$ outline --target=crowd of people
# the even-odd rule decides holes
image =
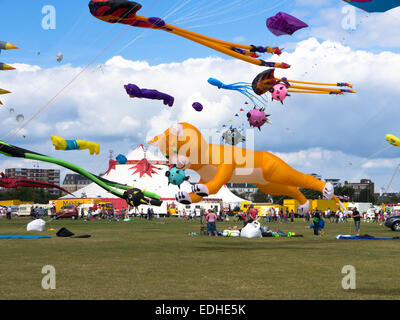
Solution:
[[[200,206],[192,211],[180,210],[177,211],[178,218],[182,219],[195,221],[199,219],[201,224],[207,223],[207,235],[212,236],[217,236],[216,221],[230,221],[230,214],[234,222],[242,222],[244,226],[254,221],[264,219],[266,223],[294,223],[295,215],[294,211],[287,209],[270,207],[264,217],[259,217],[259,211],[251,204],[246,211],[240,210],[235,213],[231,212],[219,211],[217,207],[207,210],[204,207]],[[372,215],[365,212],[360,213],[355,207],[344,212],[340,210],[334,211],[329,209],[323,212],[317,209],[308,212],[301,216],[305,222],[310,223],[313,227],[314,235],[319,235],[325,223],[347,223],[352,220],[356,231],[356,235],[360,235],[361,221],[382,224],[392,215],[398,215],[398,212],[388,213],[382,210],[376,210]],[[96,204],[86,209],[82,207],[79,212],[80,218],[88,220],[99,219],[126,219],[133,216],[149,220],[150,221],[160,216],[154,214],[153,208],[149,207],[145,213],[142,207],[140,210],[130,207],[127,209],[116,210],[107,208],[100,208]],[[33,220],[45,216],[55,214],[56,210],[54,206],[48,209],[40,206],[32,206],[30,210],[30,216]],[[13,216],[11,206],[0,207],[0,215],[9,219]]]
[[[9,207],[1,207],[0,210],[1,216],[3,216],[7,218],[9,220],[11,219],[12,215],[12,207],[8,206]]]

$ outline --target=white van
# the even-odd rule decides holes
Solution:
[[[24,205],[19,205],[18,208],[18,216],[30,216],[30,212],[32,207],[34,207],[34,205],[32,204],[22,204]]]
[[[23,205],[19,205],[17,211],[18,216],[24,217],[25,216],[30,216],[30,212],[32,207],[34,208],[37,207],[39,208],[40,206],[43,210],[47,209],[48,211],[48,215],[50,215],[50,210],[53,206],[50,204],[21,204]]]

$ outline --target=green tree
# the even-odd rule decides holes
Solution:
[[[336,188],[335,189],[335,194],[338,196],[348,196],[350,201],[354,201],[354,192],[355,192],[353,187],[345,186],[340,186]]]
[[[356,200],[358,201],[356,202],[370,202],[375,203],[375,199],[370,193],[369,189],[362,189],[360,193]]]
[[[318,191],[311,189],[300,188],[300,190],[307,199],[315,200],[316,199],[322,199],[323,197],[322,193]]]
[[[0,200],[10,200],[31,201],[37,203],[45,204],[52,200],[58,198],[58,196],[52,195],[42,189],[32,188],[19,188],[18,190],[14,189],[5,189],[0,191]]]

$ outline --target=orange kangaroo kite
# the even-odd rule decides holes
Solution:
[[[202,198],[217,193],[225,183],[248,183],[256,185],[264,194],[288,196],[299,201],[300,205],[298,209],[299,213],[309,212],[310,203],[300,191],[298,187],[316,190],[323,193],[324,199],[333,199],[341,205],[339,199],[335,196],[332,184],[323,182],[312,176],[304,174],[292,168],[282,160],[269,152],[251,150],[228,145],[208,144],[198,129],[189,123],[180,123],[173,126],[160,135],[153,138],[149,143],[159,148],[171,164],[182,170],[189,169],[196,171],[200,176],[200,183],[192,186],[192,193],[182,192],[176,193],[176,200],[183,204],[188,204],[200,202]]]

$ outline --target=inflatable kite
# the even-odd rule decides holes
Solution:
[[[226,144],[231,145],[236,145],[240,143],[241,142],[245,142],[246,140],[246,138],[241,134],[237,128],[233,128],[228,130],[223,133],[222,138],[225,142]]]
[[[168,177],[168,185],[172,184],[178,186],[180,189],[180,185],[186,181],[187,181],[191,178],[188,176],[187,177],[184,170],[177,169],[176,166],[175,166],[165,173],[166,177]]]
[[[157,100],[163,100],[164,105],[168,105],[168,106],[172,107],[174,103],[174,97],[171,96],[153,89],[141,89],[137,86],[133,84],[129,84],[124,86],[125,89],[128,95],[132,98],[143,98]]]
[[[218,89],[222,89],[236,91],[240,93],[245,96],[252,101],[255,106],[258,106],[257,102],[263,105],[266,101],[265,99],[261,97],[262,98],[256,97],[256,96],[253,91],[250,83],[240,82],[235,83],[231,84],[225,84],[219,80],[214,78],[208,78],[208,83],[214,86],[218,87]]]
[[[57,62],[62,62],[62,61],[64,57],[62,53],[61,52],[57,54],[56,58]]]
[[[43,155],[8,144],[0,140],[0,153],[6,156],[33,160],[56,164],[84,176],[112,194],[125,200],[128,205],[136,207],[140,205],[148,205],[161,206],[162,202],[161,197],[157,194],[114,182],[95,175],[74,164],[67,162],[63,160]]]
[[[116,160],[118,163],[123,165],[126,164],[128,160],[127,159],[124,155],[120,154],[116,157]]]
[[[280,12],[274,16],[267,19],[266,23],[267,27],[274,35],[278,36],[287,35],[291,35],[300,29],[308,27],[308,25],[302,21],[293,16],[283,12]]]
[[[100,150],[100,148],[99,144],[91,142],[89,142],[81,140],[65,140],[64,138],[57,136],[51,136],[51,139],[54,146],[56,150],[63,150],[67,151],[72,150],[81,150],[88,149],[91,155],[96,154],[94,153],[99,154]]]
[[[47,188],[51,189],[55,188],[59,190],[72,195],[72,194],[63,188],[55,184],[50,183],[46,182],[33,180],[29,179],[21,178],[20,179],[10,178],[7,176],[2,172],[0,172],[0,187],[5,188],[14,188],[18,190],[21,187],[45,188]]]
[[[347,89],[327,88],[327,86],[340,87],[347,87],[352,88],[352,85],[348,83],[322,83],[298,81],[294,80],[289,80],[285,77],[281,78],[276,78],[274,73],[276,69],[269,69],[256,76],[252,83],[252,88],[255,93],[260,96],[268,92],[272,93],[273,100],[279,100],[282,104],[284,100],[289,94],[287,93],[305,93],[320,94],[341,95],[345,93],[355,93],[355,91]],[[296,85],[298,84],[304,84],[302,85]]]
[[[15,70],[15,68],[9,65],[4,63],[0,63],[0,70]]]
[[[201,112],[203,109],[202,103],[201,105],[199,102],[196,102],[192,104],[193,109],[199,112]]]
[[[398,147],[400,147],[400,139],[397,137],[391,134],[387,134],[385,138],[387,142],[388,142],[392,145]]]
[[[0,95],[12,93],[10,91],[3,89],[0,88]]]
[[[343,0],[346,2],[356,7],[364,10],[371,13],[376,12],[385,12],[394,8],[400,6],[400,0]]]
[[[0,53],[2,49],[3,50],[8,50],[15,49],[19,49],[18,47],[10,43],[4,41],[0,41]]]
[[[0,88],[0,95],[12,93],[10,91],[3,89]],[[0,105],[4,105],[3,104],[0,100]]]
[[[268,123],[268,124],[272,124],[268,119],[269,115],[266,114],[264,109],[263,108],[259,109],[254,108],[254,109],[247,113],[247,115],[248,121],[251,127],[258,128],[260,132],[261,131],[261,127]]]
[[[160,18],[155,17],[149,18],[135,14],[143,7],[137,2],[123,0],[92,0],[89,4],[90,11],[93,16],[103,21],[110,23],[119,23],[138,27],[154,29],[166,31],[193,41],[230,56],[256,65],[278,68],[290,68],[290,65],[283,63],[267,62],[258,58],[258,53],[271,53],[281,55],[281,50],[276,47],[266,47],[250,45],[244,45],[218,40],[177,27],[168,24]]]
[[[198,184],[192,186],[192,193],[181,191],[177,193],[175,197],[178,202],[185,204],[198,203],[205,197],[216,193],[227,183],[247,183],[256,185],[265,194],[292,197],[300,202],[299,212],[308,212],[310,204],[306,197],[302,194],[299,188],[311,189],[321,192],[326,200],[334,198],[341,205],[340,201],[334,194],[334,189],[331,183],[324,182],[310,175],[304,174],[295,170],[279,158],[268,152],[251,150],[227,145],[219,145],[209,144],[198,129],[189,123],[179,123],[152,139],[149,143],[159,148],[162,154],[165,154],[170,164],[196,171],[201,178]]]

